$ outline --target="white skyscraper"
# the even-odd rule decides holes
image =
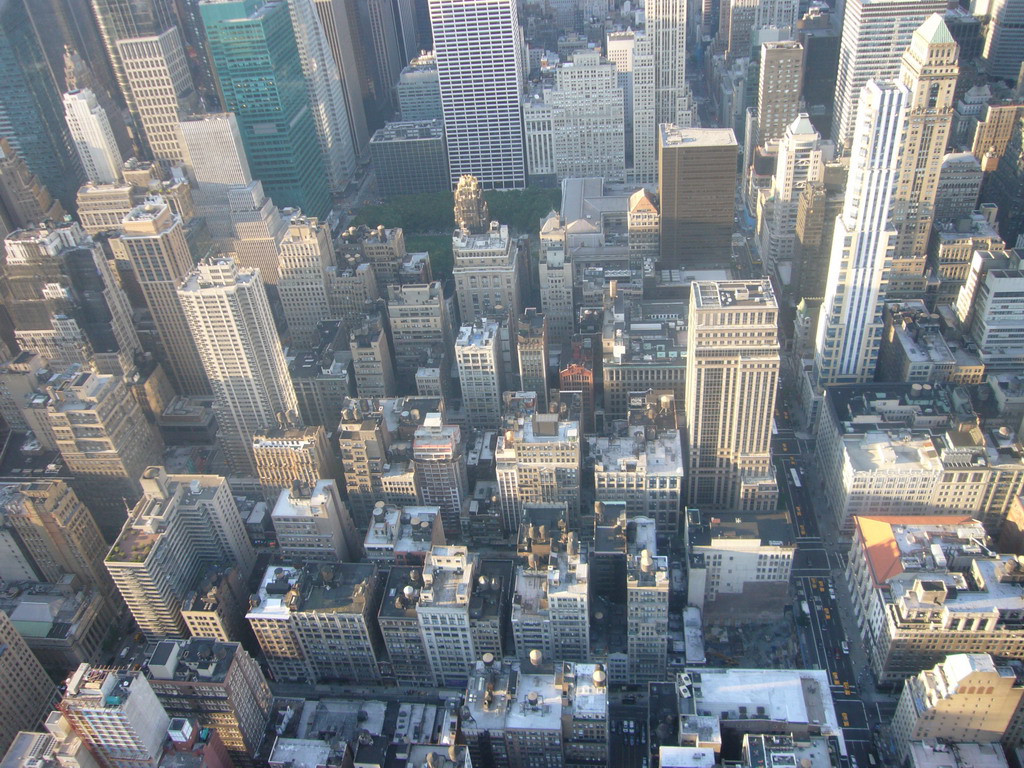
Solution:
[[[858,104],[863,88],[870,78],[881,82],[896,79],[904,53],[910,44],[913,34],[932,13],[944,14],[947,7],[945,0],[847,0],[844,13],[832,128],[834,143],[847,155],[854,137]]]
[[[499,426],[501,418],[503,383],[503,365],[500,323],[485,318],[468,325],[462,326],[455,343],[455,353],[463,397],[463,406],[470,426],[481,429],[494,429]]]
[[[690,114],[685,75],[687,4],[686,0],[648,0],[645,6],[646,20],[646,34],[651,38],[654,58],[656,119],[657,124],[672,123],[684,126],[690,125]]]
[[[322,25],[312,0],[289,0],[288,4],[303,70],[330,189],[336,192],[343,191],[356,169],[356,156],[339,71],[335,63]]]
[[[815,349],[815,363],[818,385],[871,381],[874,374],[883,329],[882,314],[891,263],[895,231],[890,222],[894,195],[897,185],[906,116],[910,94],[903,84],[879,84],[872,80],[861,91],[851,155],[851,164],[843,212],[836,223],[826,289],[819,319]]]
[[[181,286],[178,293],[215,398],[214,409],[220,428],[221,446],[234,473],[244,476],[256,476],[252,450],[253,435],[277,422],[277,414],[292,412],[298,417],[298,404],[281,348],[259,270],[240,269],[232,259],[219,258],[201,262]]]
[[[228,193],[231,188],[248,186],[252,178],[234,113],[213,113],[184,118],[180,125],[186,170],[192,183],[192,195],[197,214],[205,218],[209,235],[215,239],[230,239],[233,234]]]
[[[516,0],[428,0],[439,79],[452,186],[465,174],[472,174],[486,189],[516,189],[525,187],[526,176],[520,94],[524,70],[522,37]]]
[[[65,93],[63,97],[65,116],[69,130],[89,182],[96,183],[114,183],[119,180],[122,161],[107,115],[98,102],[94,93],[88,88]]]
[[[657,182],[657,124],[655,83],[658,77],[655,62],[653,40],[651,36],[646,34],[638,34],[635,38],[632,56],[633,73],[632,78],[632,110],[633,122],[632,141],[633,145],[632,160],[632,181],[636,184],[651,184]]]

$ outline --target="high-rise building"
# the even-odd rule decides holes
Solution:
[[[940,14],[933,14],[914,32],[909,48],[904,52],[899,78],[909,91],[899,175],[892,203],[892,224],[896,231],[893,241],[893,258],[887,295],[921,294],[925,287],[925,269],[942,163],[949,137],[953,113],[954,91],[957,83],[959,50]]]
[[[433,344],[440,343],[449,369],[453,360],[454,344],[451,319],[448,312],[449,306],[441,283],[436,281],[428,284],[409,284],[389,286],[388,311],[394,347],[396,373],[400,376],[411,376],[422,364],[424,352]]]
[[[204,261],[188,277],[177,292],[214,395],[214,410],[218,419],[221,445],[233,470],[244,476],[256,475],[251,446],[253,435],[275,423],[276,414],[298,413],[298,404],[281,348],[259,270],[240,269],[231,259],[218,258]]]
[[[631,684],[662,680],[666,674],[667,658],[668,607],[670,586],[667,557],[654,555],[647,548],[629,559],[626,571],[626,596],[628,631],[628,677]]]
[[[456,230],[453,236],[454,265],[453,272],[462,323],[468,324],[489,316],[499,307],[503,308],[511,318],[516,318],[521,310],[521,287],[522,273],[521,244],[518,239],[512,237],[507,226],[493,222],[478,234],[469,229]]]
[[[501,424],[502,394],[504,390],[504,371],[500,323],[485,318],[461,327],[455,343],[455,356],[462,390],[463,406],[470,426],[480,429],[495,429]]]
[[[265,285],[276,285],[279,280],[279,263],[280,247],[288,228],[289,218],[281,214],[274,202],[265,192],[261,181],[256,180],[243,187],[233,187],[228,192],[228,202],[234,235],[231,245],[235,260],[241,268],[259,269]]]
[[[488,205],[484,195],[483,187],[475,176],[467,174],[460,176],[454,192],[454,220],[457,228],[466,230],[471,234],[482,234],[488,231],[491,222]]]
[[[731,241],[735,205],[737,142],[732,129],[683,128],[670,124],[661,124],[658,135],[658,182],[661,205],[660,234],[660,264],[666,268],[695,267],[706,268],[712,265],[727,265],[731,263]]]
[[[313,0],[290,0],[288,4],[310,105],[313,112],[317,135],[330,190],[335,193],[343,192],[356,171],[356,153],[339,71],[335,65],[325,32]]]
[[[901,58],[910,45],[913,34],[929,16],[935,13],[944,14],[947,6],[944,0],[849,0],[844,9],[832,125],[832,137],[839,150],[857,160],[854,150],[855,132],[862,121],[858,119],[859,104],[863,97],[863,89],[871,79],[881,82],[896,79],[899,73]]]
[[[314,682],[325,679],[343,680],[354,683],[375,684],[381,681],[381,664],[385,650],[376,617],[382,597],[383,579],[376,563],[336,563],[327,565],[312,565],[302,570],[271,565],[267,570],[259,591],[252,601],[247,615],[275,680],[282,681]]]
[[[340,77],[349,125],[349,130],[357,157],[361,159],[365,157],[369,138],[363,98],[368,87],[365,69],[365,46],[360,36],[354,5],[346,0],[314,0],[314,6],[325,34],[332,57],[331,65],[335,67]]]
[[[589,587],[589,570],[586,558],[577,551],[552,552],[548,560],[537,568],[518,566],[514,593],[521,598],[514,602],[510,619],[517,652],[522,663],[528,663],[530,653],[538,649],[546,659],[562,659],[568,661],[581,661],[589,658],[590,648],[589,616],[590,612]]]
[[[460,519],[469,496],[466,458],[460,427],[453,425],[445,425],[440,413],[427,414],[422,425],[416,429],[413,439],[413,464],[418,492],[423,504],[437,506],[440,510],[446,537],[455,538],[461,535]]]
[[[142,671],[117,670],[95,667],[83,662],[68,680],[67,689],[58,707],[73,731],[86,744],[103,768],[155,768],[159,765],[170,719]]]
[[[521,391],[535,391],[537,398],[537,412],[544,413],[548,408],[548,383],[547,378],[549,357],[547,320],[545,316],[534,308],[527,308],[520,317],[516,327],[517,331],[517,340],[516,344]]]
[[[633,69],[632,84],[633,101],[632,108],[632,181],[636,184],[652,184],[657,182],[658,164],[658,126],[656,108],[655,87],[659,78],[655,67],[654,40],[650,34],[636,34],[633,43],[632,65]]]
[[[796,24],[796,38],[805,48],[805,72],[813,73],[813,77],[804,77],[801,95],[807,112],[811,115],[812,123],[822,136],[832,138],[832,101],[835,95],[841,31],[841,17],[824,7],[812,6]]]
[[[364,315],[361,322],[353,326],[350,332],[350,343],[357,396],[362,398],[389,397],[396,394],[395,377],[392,363],[391,352],[382,312],[375,311]]]
[[[161,200],[133,208],[122,221],[120,236],[110,241],[114,253],[129,264],[150,310],[161,347],[162,358],[179,391],[184,394],[198,395],[210,392],[209,382],[177,293],[177,288],[189,273],[193,263],[182,220]]]
[[[778,306],[770,281],[693,282],[690,304],[685,407],[689,447],[688,504],[701,508],[768,510],[776,507],[777,493],[771,461],[771,431],[779,373]]]
[[[794,274],[799,275],[797,291],[800,297],[820,305],[825,293],[835,224],[842,211],[845,200],[844,194],[849,164],[844,160],[824,164],[820,180],[808,178],[798,196],[795,230],[794,257]],[[810,335],[812,342],[814,333],[812,328]]]
[[[0,11],[0,63],[5,74],[0,90],[0,131],[27,166],[54,197],[60,200],[65,210],[73,210],[75,193],[82,180],[82,172],[63,115],[61,93],[47,60],[40,31],[30,7],[37,5],[31,0],[14,0],[4,3]]]
[[[65,117],[70,133],[88,182],[101,183],[114,183],[119,180],[122,160],[108,117],[91,90],[83,89],[68,92],[64,94]]]
[[[326,225],[314,218],[297,216],[292,218],[285,235],[280,244],[278,293],[293,344],[302,347],[312,344],[317,338],[317,324],[331,316],[328,298],[328,269],[334,266],[335,258],[329,230]]]
[[[423,584],[419,592],[419,602],[416,609],[426,653],[437,684],[444,686],[459,685],[466,682],[475,662],[487,649],[475,647],[471,621],[470,601],[475,587],[479,561],[477,555],[469,553],[466,547],[450,546],[434,546],[427,556],[422,573]]]
[[[54,704],[58,696],[57,689],[25,641],[15,628],[5,612],[0,611],[0,640],[3,644],[4,652],[0,658],[0,688],[3,692],[0,702],[0,750],[5,752],[10,747],[19,731],[31,730],[37,727]]]
[[[683,0],[656,0],[645,7],[645,32],[652,42],[653,64],[656,78],[654,84],[655,124],[659,126],[664,123],[688,126],[690,122],[690,108],[686,81],[687,35],[687,3]]]
[[[430,0],[429,9],[441,94],[452,187],[465,174],[473,174],[486,189],[517,189],[525,187],[526,177],[520,95],[526,70],[517,3],[510,0]]]
[[[297,483],[289,490],[282,490],[276,500],[271,517],[276,532],[280,556],[292,562],[315,563],[352,562],[359,559],[362,551],[354,525],[345,503],[341,500],[335,480],[320,480],[312,484]]]
[[[533,181],[552,177],[557,181],[567,178],[599,176],[613,182],[625,181],[625,145],[624,102],[615,65],[602,59],[598,52],[574,52],[571,61],[555,70],[555,88],[544,88],[542,93],[524,97],[523,108],[528,173]]]
[[[255,434],[253,438],[253,452],[256,469],[266,497],[271,502],[275,501],[281,491],[292,488],[296,482],[313,487],[319,480],[334,478],[338,473],[325,428],[319,425],[305,428],[296,428],[285,425]]]
[[[251,573],[255,562],[255,555],[245,529],[244,523],[226,479],[215,475],[168,475],[162,466],[147,467],[141,478],[144,495],[131,511],[130,516],[106,558],[106,566],[141,631],[151,637],[183,637],[188,633],[181,612],[185,599],[209,566],[222,564],[236,566],[245,581]]]
[[[7,527],[16,533],[20,548],[27,554],[40,580],[57,583],[65,574],[74,574],[85,583],[97,586],[103,592],[109,592],[110,578],[103,564],[106,546],[92,514],[66,482],[61,480],[36,480],[32,482],[16,483],[0,486],[0,505]]]
[[[443,124],[439,119],[426,121],[400,122],[390,122],[374,133],[369,145],[371,160],[377,175],[379,192],[384,196],[450,191],[450,182]]]
[[[879,84],[872,80],[865,85],[859,99],[857,129],[853,139],[849,177],[843,212],[837,219],[825,296],[818,323],[815,347],[816,378],[819,385],[868,381],[873,378],[882,334],[882,314],[893,251],[892,207],[897,184],[910,94],[903,84]]]
[[[124,76],[129,85],[132,101],[149,152],[164,168],[183,164],[185,155],[183,150],[179,123],[181,115],[198,110],[198,98],[195,92],[178,28],[171,27],[154,35],[119,40],[117,45]]]
[[[1019,0],[995,0],[988,6],[988,20],[982,57],[985,63],[987,74],[1003,80],[1015,81],[1019,78],[1021,65],[1024,60],[1024,35],[1021,30],[1024,19],[1024,7]]]
[[[774,140],[781,139],[787,128],[797,116],[799,111],[804,73],[804,48],[800,43],[789,41],[777,42],[766,42],[762,44],[757,97],[757,123],[758,129],[757,142],[762,145]]]
[[[235,113],[252,175],[264,183],[268,195],[280,206],[298,207],[309,216],[325,217],[330,207],[328,179],[322,170],[323,157],[298,45],[289,14],[291,4],[261,0],[222,0],[200,5],[209,48],[219,80],[225,110]]]
[[[392,673],[400,685],[436,686],[436,683],[421,633],[417,612],[419,590],[423,584],[420,570],[421,566],[416,567],[395,565],[391,567],[378,615],[378,621],[391,664]]]
[[[30,227],[48,220],[58,221],[64,218],[65,214],[60,202],[56,200],[16,152],[7,138],[1,138],[0,143],[0,232],[4,236],[18,229]]]
[[[205,219],[209,235],[216,240],[229,240],[233,234],[231,211],[228,194],[233,187],[246,187],[253,181],[235,115],[231,113],[212,113],[183,118],[180,125],[184,162],[191,184],[197,214]]]
[[[164,640],[157,644],[148,662],[150,686],[170,717],[195,718],[200,728],[215,728],[236,766],[250,766],[264,739],[271,711],[272,695],[258,664],[238,642],[213,642],[205,638],[197,637],[184,641]]]
[[[163,442],[154,426],[145,418],[137,400],[120,377],[73,371],[59,383],[48,384],[45,408],[55,442],[66,465],[76,478],[76,492],[92,512],[100,529],[109,540],[115,537],[125,518],[125,504],[134,503],[140,495],[139,477],[145,467],[162,461]]]
[[[401,71],[396,88],[401,119],[407,121],[443,120],[437,62],[432,53],[426,53],[410,60],[408,65]]]
[[[976,210],[984,173],[979,162],[970,152],[953,152],[943,156],[935,195],[934,224],[958,221],[968,217]]]
[[[1017,674],[1011,667],[997,664],[988,653],[959,653],[948,656],[933,668],[924,670],[906,681],[892,720],[894,739],[898,754],[907,755],[913,741],[948,740],[955,743],[999,743],[1014,719],[1024,696],[1024,686],[1018,683]]]

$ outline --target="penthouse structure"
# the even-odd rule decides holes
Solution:
[[[371,684],[380,682],[384,646],[376,620],[383,584],[376,563],[340,563],[309,566],[302,570],[280,566],[269,566],[258,593],[252,597],[247,618],[258,640],[275,679],[279,681],[312,682],[331,680]]]
[[[422,566],[428,553],[433,546],[442,546],[446,543],[440,507],[412,505],[403,506],[389,505],[381,501],[375,505],[370,526],[364,539],[363,548],[367,559],[381,563],[408,566]]]
[[[209,475],[168,475],[163,467],[149,467],[140,479],[144,492],[106,558],[106,567],[142,632],[152,637],[184,637],[188,632],[181,611],[185,599],[207,567],[217,564],[235,564],[247,580],[255,562],[255,556],[229,486],[224,477]]]
[[[1024,629],[1021,625],[1019,606],[1024,569],[1014,556],[997,554],[988,548],[984,527],[978,521],[962,515],[931,516],[866,516],[854,518],[853,541],[846,571],[854,606],[854,617],[863,638],[871,667],[879,684],[892,685],[939,662],[950,653],[981,653],[1016,658],[1024,651]]]

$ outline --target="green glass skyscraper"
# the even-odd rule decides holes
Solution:
[[[287,3],[282,0],[214,0],[199,5],[225,109],[235,113],[252,176],[262,181],[266,193],[281,207],[299,207],[308,215],[324,218],[329,212],[331,201],[298,50]]]

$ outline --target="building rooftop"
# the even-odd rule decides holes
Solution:
[[[427,607],[440,607],[469,606],[476,555],[471,555],[465,546],[434,546],[427,555],[423,572],[424,587],[421,592],[421,605]]]
[[[72,577],[68,576],[58,584],[29,581],[18,581],[0,582],[0,611],[7,613],[15,629],[31,643],[31,638],[42,638],[56,640],[74,638],[79,630],[79,624],[90,605],[102,599],[94,589],[83,587]]]
[[[388,576],[379,613],[380,618],[395,619],[404,619],[413,622],[417,621],[416,607],[422,583],[422,569],[416,567],[392,566]]]
[[[590,454],[594,459],[595,472],[637,472],[651,474],[671,474],[680,476],[684,474],[683,457],[678,430],[669,430],[659,433],[652,440],[642,424],[629,427],[628,436],[589,438]]]
[[[972,768],[1006,768],[1009,764],[1000,744],[956,743],[955,745],[941,744],[935,741],[913,741],[908,743],[910,764],[911,768],[951,768],[968,765]]]
[[[272,765],[287,765],[293,768],[322,768],[328,765],[333,751],[329,743],[321,739],[306,739],[286,738],[278,736],[275,741],[268,761]]]
[[[689,541],[691,548],[697,546],[711,546],[715,540],[758,540],[762,546],[794,546],[792,526],[787,510],[778,510],[771,512],[718,512],[701,515],[700,523],[695,526],[691,517]]]
[[[855,472],[877,471],[904,472],[912,470],[935,472],[941,471],[942,465],[930,432],[925,430],[875,431],[843,436],[842,440],[852,468]]]
[[[732,128],[686,128],[668,123],[664,123],[659,126],[660,145],[674,147],[686,145],[703,146],[716,146],[737,147],[737,141]]]
[[[506,715],[513,706],[516,699],[516,691],[519,684],[519,669],[517,664],[507,661],[497,662],[491,659],[485,661],[478,661],[475,668],[470,674],[462,716],[464,729],[470,728],[478,732],[489,730],[499,732],[505,727]]]
[[[541,674],[523,674],[519,677],[516,695],[509,708],[505,723],[506,730],[512,729],[534,731],[549,730],[561,730],[561,690],[555,686],[553,676]]]
[[[192,682],[200,680],[206,683],[220,684],[224,682],[237,654],[241,649],[240,643],[222,642],[207,638],[193,638],[183,641],[165,640],[158,642],[148,662],[151,679],[184,682]]]
[[[499,324],[495,321],[485,319],[472,325],[465,325],[460,328],[455,347],[463,347],[470,346],[485,347],[493,343],[499,332]]]
[[[608,715],[608,696],[607,673],[602,665],[566,662],[562,666],[562,678],[572,675],[568,700],[575,719],[588,719],[605,720]]]
[[[713,282],[699,281],[693,283],[691,299],[699,309],[756,307],[779,308],[770,281],[766,280],[730,280]]]

